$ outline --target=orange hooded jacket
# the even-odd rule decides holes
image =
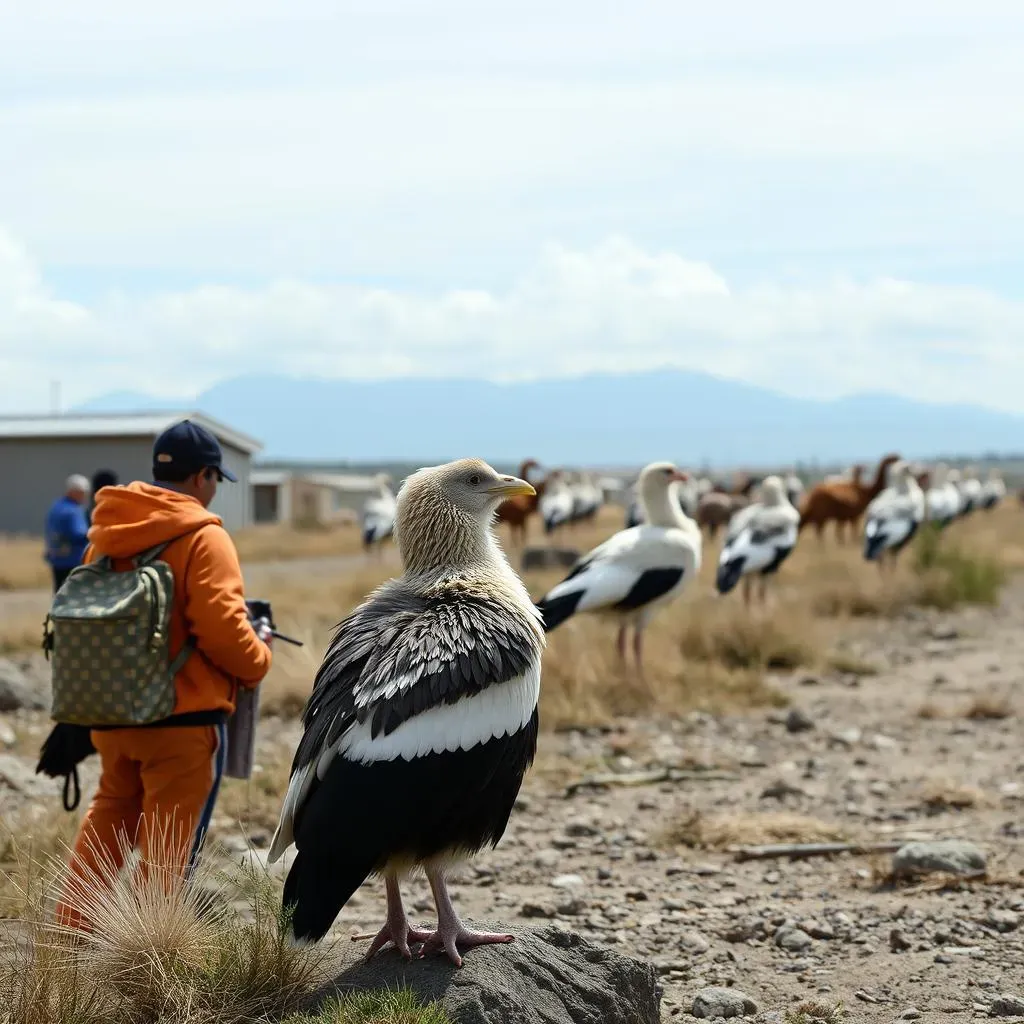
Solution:
[[[171,541],[159,557],[171,567],[175,583],[170,635],[170,657],[176,656],[190,633],[195,638],[196,648],[176,678],[175,716],[200,712],[234,713],[237,685],[253,688],[263,679],[271,665],[271,650],[257,636],[249,622],[244,601],[243,581],[237,552],[219,517],[207,510],[194,498],[153,484],[137,482],[125,486],[107,486],[97,494],[85,559],[88,563],[104,555],[112,558],[115,569],[130,568],[130,558],[167,541]]]

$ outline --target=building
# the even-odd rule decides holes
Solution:
[[[356,518],[367,499],[377,492],[377,484],[372,476],[333,472],[317,472],[300,469],[254,467],[251,476],[253,518],[255,523],[283,523],[299,526],[326,526]]]
[[[252,523],[251,465],[253,456],[263,449],[258,441],[199,412],[188,411],[138,414],[106,414],[0,417],[0,533],[40,535],[47,508],[61,493],[67,476],[77,472],[89,478],[99,469],[112,469],[122,482],[151,479],[152,447],[157,436],[172,424],[188,417],[211,431],[222,444],[225,466],[238,477],[238,484],[223,483],[210,510],[221,516],[227,529],[236,530]]]

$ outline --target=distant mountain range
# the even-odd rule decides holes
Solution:
[[[1024,418],[970,405],[927,404],[887,394],[865,394],[829,401],[799,399],[747,384],[700,373],[667,370],[635,374],[597,375],[504,384],[471,379],[314,380],[248,375],[223,382],[185,402],[263,441],[263,457],[362,462],[394,461],[427,464],[471,454],[509,464],[531,456],[548,465],[632,466],[656,458],[671,458],[686,466],[762,466],[871,460],[892,449],[912,458],[1024,451]],[[119,391],[88,403],[74,411],[143,411],[168,405],[147,395]]]

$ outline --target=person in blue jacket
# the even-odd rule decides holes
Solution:
[[[45,559],[50,564],[53,574],[53,592],[57,592],[73,568],[81,564],[88,542],[87,536],[88,528],[85,512],[85,506],[90,488],[88,480],[83,476],[75,474],[69,477],[66,482],[64,495],[52,505],[46,517],[45,530]]]

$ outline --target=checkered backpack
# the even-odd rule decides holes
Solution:
[[[170,541],[137,554],[130,569],[116,571],[109,556],[74,568],[54,597],[44,628],[43,648],[52,663],[52,718],[59,723],[96,727],[142,726],[172,715],[176,696],[174,679],[196,647],[191,635],[179,653],[171,660],[169,652],[170,619],[174,593],[174,580],[170,566],[158,558]]]

